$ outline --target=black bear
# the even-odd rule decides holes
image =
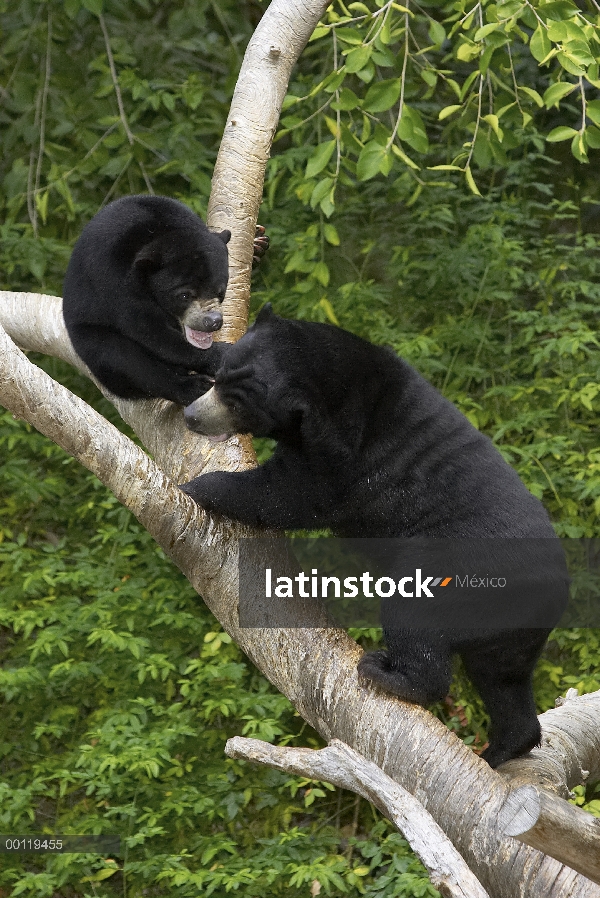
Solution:
[[[224,320],[220,308],[228,283],[228,255],[226,246],[231,232],[212,233],[198,216],[181,203],[165,196],[126,196],[107,205],[87,224],[74,248],[66,274],[63,293],[63,317],[74,348],[102,385],[118,396],[131,399],[160,397],[185,406],[210,388],[228,343],[213,343],[214,332],[220,329]],[[269,241],[261,227],[256,229],[255,260],[263,254]]]
[[[462,539],[498,537],[524,538],[561,548],[543,506],[526,488],[490,441],[413,369],[387,348],[378,347],[334,326],[281,319],[265,306],[245,336],[228,351],[211,390],[184,410],[189,428],[218,439],[240,431],[273,438],[278,442],[272,458],[256,469],[237,473],[211,472],[189,482],[181,488],[203,507],[257,527],[284,529],[330,528],[338,536],[357,538],[424,537]],[[458,652],[491,717],[490,744],[483,756],[493,767],[540,744],[540,731],[532,691],[532,672],[551,627],[559,620],[568,579],[559,562],[559,596],[548,597],[544,624],[504,629],[495,625],[414,631],[381,614],[388,650],[365,654],[359,665],[359,676],[409,701],[428,705],[446,696],[451,680],[450,657]],[[527,605],[528,594],[518,601]]]

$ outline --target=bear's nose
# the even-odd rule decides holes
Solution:
[[[218,330],[222,327],[223,321],[223,317],[220,311],[215,310],[213,311],[207,312],[202,316],[200,325],[197,329],[206,332],[210,332]]]

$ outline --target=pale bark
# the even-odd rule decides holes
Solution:
[[[377,766],[337,739],[332,740],[329,746],[317,751],[305,748],[278,747],[259,740],[237,737],[226,742],[225,753],[230,757],[252,761],[353,791],[374,804],[399,830],[427,869],[432,883],[442,895],[451,898],[489,898],[488,894],[474,876],[445,834],[419,802],[414,797],[385,774]]]
[[[516,837],[526,844],[551,854],[585,875],[596,883],[600,883],[600,819],[533,785],[525,785],[511,792],[500,811],[498,819],[499,831],[504,834]]]
[[[228,246],[230,258],[230,280],[224,308],[226,320],[222,333],[224,339],[237,340],[247,327],[253,238],[262,196],[265,169],[292,69],[299,56],[329,4],[323,0],[273,0],[258,26],[248,46],[238,78],[214,172],[208,211],[208,225],[217,230],[230,229],[233,236]]]
[[[206,515],[177,490],[166,474],[180,481],[215,467],[238,471],[252,462],[238,439],[208,451],[208,442],[185,431],[180,410],[164,402],[114,402],[154,456],[156,465],[93,410],[28,363],[6,338],[0,353],[0,398],[3,404],[58,442],[95,473],[139,519],[190,580],[227,631],[270,680],[327,741],[337,737],[383,769],[422,803],[455,845],[492,898],[599,898],[600,888],[536,850],[497,835],[497,816],[508,794],[508,784],[427,712],[357,683],[356,664],[362,650],[342,631],[330,629],[256,630],[240,629],[237,618],[237,538],[247,532],[238,525]],[[243,327],[251,238],[262,189],[257,173],[262,172],[278,111],[248,104],[257,115],[265,115],[263,130],[257,125],[259,149],[233,150],[237,134],[244,128],[255,128],[248,118],[236,118],[237,125],[226,128],[219,164],[225,174],[229,164],[238,172],[228,185],[226,176],[215,173],[210,224],[233,229],[231,315],[238,318],[230,332],[238,334]],[[32,295],[0,293],[0,323],[19,345],[74,360],[61,318],[59,299]],[[270,78],[272,70],[266,67],[273,34],[281,41],[282,54],[288,62],[288,43],[294,36],[295,15],[302,31],[292,50],[297,55],[327,4],[313,0],[272,0],[246,56],[259,62],[255,78]],[[585,706],[594,715],[593,736],[585,732],[578,763],[592,770],[589,752],[597,751],[600,693]],[[245,212],[233,215],[231,195],[243,190]],[[243,252],[236,249],[238,226],[248,243]],[[240,173],[245,165],[255,166],[253,174],[245,180]],[[269,102],[281,102],[280,86]],[[254,45],[267,41],[262,50]]]
[[[513,785],[534,784],[567,798],[572,786],[600,780],[600,728],[599,723],[600,705],[598,692],[581,696],[573,689],[569,689],[566,698],[556,699],[557,707],[546,712],[539,717],[543,733],[541,746],[523,758],[519,758],[502,765],[501,772]]]

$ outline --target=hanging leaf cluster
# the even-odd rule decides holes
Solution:
[[[389,0],[346,3],[336,0],[311,38],[314,58],[327,61],[312,78],[286,98],[279,137],[291,134],[318,116],[320,139],[307,161],[305,199],[330,217],[338,187],[404,169],[412,173],[415,189],[413,203],[431,178],[452,178],[451,172],[462,174],[471,192],[480,193],[474,170],[507,165],[508,155],[538,132],[550,143],[570,141],[572,156],[587,164],[590,151],[600,148],[600,6],[596,0],[576,4],[575,0],[504,0],[500,2],[464,0],[424,5],[408,0],[403,4]]]

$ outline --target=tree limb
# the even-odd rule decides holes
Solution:
[[[213,175],[212,189],[208,209],[208,224],[212,229],[231,229],[232,237],[228,246],[230,261],[230,279],[224,306],[225,324],[221,333],[223,339],[234,341],[242,335],[247,327],[252,259],[252,244],[262,196],[265,169],[292,69],[319,21],[329,5],[329,0],[272,0],[249,42],[240,71]]]
[[[277,747],[260,740],[236,737],[226,743],[225,752],[229,757],[247,760],[329,783],[356,793],[372,803],[390,820],[403,835],[429,872],[432,884],[447,898],[490,898],[483,888],[445,834],[431,816],[415,798],[372,763],[339,740],[333,739],[329,746],[317,751],[306,748]]]
[[[566,799],[572,786],[600,780],[600,728],[598,724],[600,717],[600,691],[581,696],[573,689],[568,691],[566,697],[557,699],[557,707],[546,712],[539,717],[542,728],[542,744],[524,757],[512,760],[502,765],[500,772],[514,786],[535,784],[548,791],[554,792]]]
[[[498,823],[500,832],[517,838],[521,841],[561,860],[596,883],[600,884],[600,819],[533,785],[525,785],[511,792],[499,812]]]

